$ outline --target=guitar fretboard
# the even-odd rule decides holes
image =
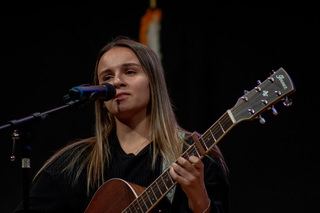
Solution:
[[[205,133],[203,133],[199,140],[201,144],[207,152],[215,146],[223,137],[235,124],[236,123],[234,120],[233,116],[229,110],[221,116]]]
[[[170,190],[177,184],[172,178],[169,173],[169,170],[167,169],[147,188],[141,193],[139,197],[132,202],[123,212],[126,213],[144,213],[150,211]],[[205,151],[205,155],[201,155],[200,151],[195,144],[190,145],[186,151],[180,156],[187,159],[191,156],[197,156],[203,158],[221,139],[235,124],[233,117],[230,111],[228,111],[217,120],[199,139],[199,141]]]

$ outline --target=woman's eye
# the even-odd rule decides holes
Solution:
[[[111,79],[113,77],[111,76],[105,76],[104,78],[103,76],[103,81],[107,81]]]
[[[128,70],[126,73],[127,75],[131,75],[135,73],[136,72],[132,70]]]

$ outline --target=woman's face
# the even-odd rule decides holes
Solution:
[[[99,84],[104,83],[112,84],[116,89],[116,94],[113,99],[104,103],[109,112],[116,116],[119,119],[129,119],[136,115],[147,116],[147,109],[150,99],[150,95],[149,78],[145,73],[137,57],[131,49],[123,47],[115,47],[104,53],[100,59],[97,72],[99,81]]]

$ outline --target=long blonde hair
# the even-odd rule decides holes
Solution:
[[[131,49],[137,57],[150,81],[150,89],[151,99],[148,108],[150,115],[150,135],[153,142],[153,159],[152,164],[154,168],[157,157],[161,155],[169,165],[170,160],[174,160],[180,156],[182,152],[182,139],[178,131],[183,131],[179,126],[176,120],[168,93],[163,68],[160,61],[156,54],[148,47],[125,37],[119,37],[114,40],[103,47],[97,57],[96,66],[94,73],[94,84],[99,84],[97,73],[97,69],[100,59],[104,53],[115,47],[125,47]],[[48,160],[38,174],[55,159],[63,153],[79,144],[85,144],[77,151],[73,152],[74,154],[71,158],[69,164],[63,168],[63,171],[71,172],[74,167],[78,162],[83,153],[89,150],[89,153],[86,158],[81,160],[80,166],[77,168],[75,182],[84,168],[87,168],[87,188],[88,194],[91,187],[101,186],[104,181],[104,168],[108,166],[112,156],[110,152],[108,137],[116,129],[114,116],[103,107],[103,101],[97,100],[95,103],[95,137],[89,138],[68,146],[61,150]]]

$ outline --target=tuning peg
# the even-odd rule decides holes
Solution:
[[[255,90],[258,92],[261,92],[261,87],[257,86],[256,88],[255,86]]]
[[[265,124],[266,122],[266,121],[260,114],[258,117],[259,121],[261,124]]]
[[[260,85],[262,82],[259,80],[257,80],[257,84]]]
[[[286,97],[283,103],[284,106],[288,107],[292,105],[292,99],[290,99],[287,97]]]
[[[252,116],[255,112],[255,110],[253,109],[248,109],[248,111]]]
[[[271,107],[271,108],[273,115],[278,115],[278,113],[273,104]]]
[[[275,83],[273,82],[275,81],[273,77],[269,76],[271,77],[268,77],[268,79],[271,83]]]
[[[279,96],[283,95],[282,94],[281,91],[274,91],[276,95],[277,94]]]
[[[247,102],[248,102],[248,98],[244,96],[242,96],[241,99]]]
[[[242,96],[241,99],[247,102],[248,102],[248,97],[244,96]],[[248,90],[244,90],[244,95],[247,95],[248,94]]]

